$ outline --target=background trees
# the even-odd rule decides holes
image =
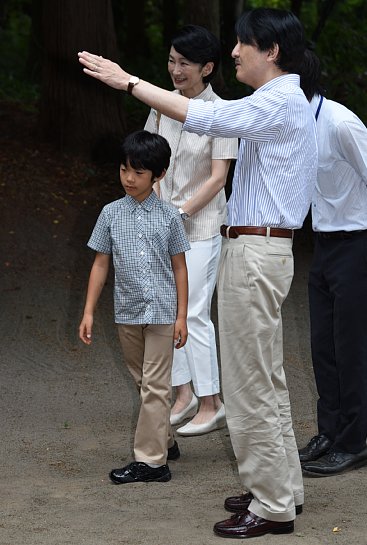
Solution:
[[[205,25],[220,37],[223,51],[222,77],[215,83],[224,97],[239,97],[245,89],[236,83],[230,53],[235,41],[233,28],[235,20],[244,9],[259,6],[278,7],[294,11],[303,21],[308,39],[322,60],[324,81],[328,97],[343,102],[367,122],[366,73],[365,55],[367,40],[366,32],[367,2],[362,0],[102,0],[2,0],[0,4],[0,100],[18,101],[23,107],[35,109],[38,113],[38,130],[43,137],[66,149],[95,151],[107,157],[117,137],[129,130],[142,127],[148,110],[132,99],[84,77],[77,60],[77,51],[87,49],[121,62],[133,73],[170,88],[166,70],[166,57],[171,36],[179,26],[188,22]]]

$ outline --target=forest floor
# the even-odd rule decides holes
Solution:
[[[111,279],[107,285],[96,316],[94,344],[90,347],[83,346],[77,336],[92,255],[85,245],[101,206],[121,195],[116,171],[98,168],[82,159],[56,151],[36,138],[33,131],[34,116],[8,104],[0,104],[1,137],[0,156],[0,239],[1,247],[0,276],[1,456],[0,541],[2,545],[203,545],[223,542],[212,534],[212,524],[229,516],[223,509],[224,497],[241,492],[227,428],[204,436],[178,439],[183,456],[170,464],[173,478],[170,482],[116,486],[109,483],[108,472],[114,467],[120,467],[131,460],[133,435],[138,409],[138,398],[123,363],[113,322]],[[303,515],[297,517],[294,534],[287,536],[266,536],[255,540],[257,545],[367,545],[367,467],[328,479],[305,479],[305,502]],[[307,297],[307,277],[312,249],[309,232],[302,230],[295,240],[295,278],[284,309],[285,365],[290,391],[297,440],[301,446],[316,432],[315,419],[316,394],[310,360]]]

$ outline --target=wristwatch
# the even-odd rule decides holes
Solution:
[[[181,218],[184,222],[185,221],[190,217],[188,213],[184,212],[182,208],[179,208],[178,210],[181,216]]]
[[[128,94],[132,95],[132,91],[135,86],[140,82],[140,78],[135,76],[131,76],[128,84],[127,91]]]

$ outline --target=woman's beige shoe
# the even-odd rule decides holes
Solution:
[[[189,404],[184,410],[179,413],[170,415],[170,423],[171,425],[175,425],[179,424],[185,420],[187,419],[195,416],[197,412],[198,408],[198,400],[194,393],[193,392],[192,398]]]
[[[211,420],[203,424],[193,424],[190,422],[184,426],[176,430],[177,434],[184,436],[189,436],[202,435],[222,428],[226,426],[225,409],[223,403],[220,408]]]

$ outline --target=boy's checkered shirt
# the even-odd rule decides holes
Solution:
[[[180,215],[177,209],[162,201],[152,192],[149,197],[140,203],[128,195],[103,207],[88,244],[90,248],[101,253],[112,254],[115,272],[114,296],[115,322],[123,324],[170,324],[176,322],[177,306],[177,297],[175,281],[171,265],[171,256],[189,250],[190,247]]]

